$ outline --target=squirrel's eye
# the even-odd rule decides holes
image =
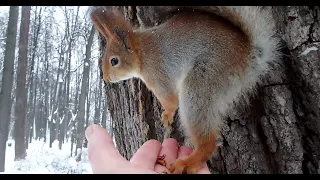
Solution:
[[[111,59],[110,62],[112,66],[116,66],[117,65],[119,61],[117,57],[116,59],[115,57]]]

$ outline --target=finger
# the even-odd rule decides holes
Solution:
[[[193,150],[189,147],[185,146],[183,146],[179,148],[178,155],[178,159],[188,156],[192,153]],[[210,174],[210,172],[208,168],[207,163],[204,163],[202,168],[199,170],[197,174]]]
[[[165,167],[165,166],[158,164],[156,164],[154,169],[156,169],[154,171],[160,174],[167,173],[168,175],[169,171],[168,168]]]
[[[206,163],[204,163],[203,167],[199,170],[197,174],[211,174],[208,167]]]
[[[156,162],[157,161],[159,152],[160,152],[161,146],[160,142],[155,140],[149,140],[141,146],[138,150],[133,156],[130,161],[130,162],[143,168],[147,168],[151,170],[154,170]]]
[[[109,173],[114,172],[114,170],[120,167],[124,164],[128,162],[123,158],[115,147],[111,138],[107,131],[98,125],[94,124],[87,128],[85,134],[88,141],[88,156],[92,169],[93,173]]]
[[[178,150],[179,148],[178,143],[175,139],[171,138],[164,140],[163,144],[162,142],[162,147],[158,156],[165,156],[164,159],[166,164],[166,167],[162,166],[156,165],[155,167],[155,171],[159,173],[161,173],[167,169],[168,168],[165,168],[170,166],[176,159],[178,154]]]
[[[177,141],[175,139],[171,138],[167,139],[166,138],[162,144],[162,147],[160,151],[159,156],[165,155],[165,160],[167,164],[170,164],[174,162],[177,158],[179,146]]]
[[[186,156],[189,156],[192,152],[193,150],[189,147],[185,146],[181,146],[179,149],[178,154],[178,158],[177,156],[178,159],[182,158]]]

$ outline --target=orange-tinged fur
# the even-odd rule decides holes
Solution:
[[[159,101],[161,105],[164,110],[162,113],[161,117],[161,121],[165,127],[167,127],[173,123],[175,113],[177,109],[178,105],[178,99],[177,94],[173,93],[174,94],[162,94],[158,92],[157,91],[156,89],[152,88],[152,84],[147,81],[145,81],[147,88],[153,92]]]
[[[108,82],[116,82],[120,80],[124,80],[123,77],[130,77],[135,73],[141,71],[141,65],[139,56],[141,51],[138,48],[138,43],[131,27],[116,10],[110,7],[106,7],[106,8],[95,11],[95,14],[91,16],[92,21],[96,28],[102,35],[107,41],[106,48],[102,63],[103,68],[102,68],[104,80]],[[121,68],[111,68],[109,61],[111,57],[115,57],[126,60],[120,62],[123,64],[120,64]],[[121,30],[121,33],[116,33],[115,29]],[[119,19],[119,21],[115,21],[114,19]],[[124,37],[120,36],[123,35]]]
[[[176,111],[177,109],[178,103],[178,99],[176,95],[172,95],[167,97],[162,98],[160,95],[159,98],[158,98],[164,110],[162,114],[162,118],[161,121],[164,125],[166,127],[172,124],[174,119],[173,120]]]
[[[188,156],[181,159],[179,159],[172,164],[170,165],[169,169],[172,174],[181,174],[185,173],[190,174],[194,174],[198,172],[203,166],[204,163],[209,159],[216,149],[216,132],[213,131],[210,136],[206,137],[192,137],[192,141],[195,146],[195,150]]]

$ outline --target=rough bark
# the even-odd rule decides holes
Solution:
[[[104,101],[103,106],[103,110],[101,118],[101,123],[99,123],[103,126],[102,127],[106,129],[107,127],[107,111],[106,104]]]
[[[273,71],[258,88],[258,92],[252,96],[249,105],[235,108],[233,114],[229,115],[222,130],[223,145],[208,163],[212,173],[294,173],[316,174],[320,172],[320,120],[320,87],[319,83],[320,63],[319,59],[320,55],[320,30],[320,12],[319,7],[290,6],[286,7],[272,7],[274,16],[277,21],[278,32],[283,41],[283,57],[274,66]],[[134,79],[114,84],[105,83],[105,91],[111,119],[114,124],[114,133],[116,144],[120,153],[129,159],[144,142],[151,139],[163,140],[165,132],[160,122],[160,117],[162,110],[158,101],[140,80]],[[160,16],[161,12],[155,7],[120,7],[129,21],[136,26],[151,27],[161,22]],[[176,116],[170,136],[177,139],[180,145],[188,144],[179,128],[179,118]],[[105,42],[101,39],[101,55],[103,54]]]
[[[12,101],[11,96],[13,81],[14,68],[15,54],[17,27],[19,8],[18,6],[10,6],[8,26],[7,25],[6,39],[5,52],[4,59],[2,80],[0,96],[0,172],[4,172],[5,168],[5,161],[6,143],[8,138],[9,120],[10,122],[11,107]]]
[[[16,93],[15,116],[14,132],[15,146],[15,160],[24,159],[26,154],[25,135],[26,106],[27,102],[26,95],[26,76],[27,64],[28,56],[27,58],[28,46],[28,36],[29,32],[30,16],[31,6],[22,6],[21,18],[20,31],[19,48],[19,52],[17,72],[17,84]]]

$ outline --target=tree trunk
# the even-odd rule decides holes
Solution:
[[[85,130],[89,125],[90,109],[90,96],[91,92],[89,86],[89,78],[87,80],[87,94],[86,107],[86,111],[85,126]],[[86,138],[84,138],[84,142],[83,147],[86,148],[87,148],[88,142]],[[89,68],[89,76],[90,78],[90,66]]]
[[[101,120],[101,124],[103,128],[107,129],[107,121],[106,123],[107,119],[107,109],[105,101],[103,104],[103,108],[102,112],[103,110]],[[111,135],[112,135],[112,134],[110,131]]]
[[[33,98],[33,102],[32,104],[33,108],[31,109],[31,113],[29,127],[29,143],[32,143],[32,139],[34,138],[35,126],[37,120],[36,117],[36,110],[37,104],[36,106],[37,95],[38,79],[38,72],[39,66],[37,65],[36,74],[33,73],[33,78],[30,80],[34,81],[33,84],[35,84],[31,87],[33,88],[32,92],[34,93]],[[36,64],[40,64],[39,63],[39,59],[38,59]]]
[[[102,120],[100,118],[101,114],[100,116],[101,108],[102,92],[102,82],[100,78],[99,80],[99,77],[100,73],[97,73],[97,78],[99,81],[99,86],[97,86],[96,91],[94,97],[95,95],[95,107],[94,120],[94,124],[99,124],[101,122],[102,124]]]
[[[95,31],[94,27],[92,26],[90,31],[90,35],[88,41],[87,41],[85,58],[83,66],[83,76],[81,86],[79,102],[79,106],[77,116],[76,118],[78,122],[77,129],[76,146],[76,155],[78,155],[76,160],[79,161],[81,160],[81,154],[77,153],[78,150],[82,150],[82,148],[84,137],[85,114],[85,104],[87,97],[88,93],[87,89],[89,76],[90,64],[91,52],[91,48],[93,43],[93,39]]]
[[[40,96],[37,102],[36,109],[35,122],[34,127],[35,125],[35,134],[34,136],[35,140],[40,140],[41,129],[42,125],[42,114],[43,100],[42,96],[43,92],[43,78],[39,78],[41,79],[37,79],[40,81],[38,86],[39,96]],[[42,70],[39,76],[42,77]]]
[[[30,16],[31,6],[22,6],[21,19],[20,29],[19,50],[18,64],[17,73],[17,84],[16,93],[15,116],[14,132],[15,146],[15,160],[24,159],[26,154],[25,137],[25,130],[26,108],[26,101],[27,103],[26,94],[26,76],[27,64],[28,56],[27,58],[28,44],[28,36],[29,32]]]
[[[34,17],[34,28],[33,35],[32,40],[33,38],[32,45],[32,49],[31,51],[32,53],[30,61],[31,61],[30,66],[28,82],[28,89],[29,87],[28,94],[29,98],[28,99],[27,105],[28,109],[27,113],[26,134],[26,145],[28,149],[29,140],[31,142],[32,135],[33,133],[34,113],[35,106],[34,102],[34,98],[36,98],[36,94],[35,91],[36,87],[34,84],[35,80],[34,79],[35,72],[34,74],[35,60],[38,47],[39,39],[39,38],[41,27],[41,16],[42,8],[41,6],[38,13],[37,8],[39,7],[36,7]]]
[[[61,44],[59,55],[59,62],[57,76],[55,84],[53,97],[51,114],[50,129],[50,138],[49,145],[50,149],[52,147],[52,143],[56,140],[57,131],[58,131],[57,127],[59,127],[59,115],[58,115],[60,111],[59,110],[59,100],[60,90],[63,82],[62,77],[63,55],[63,49]]]
[[[64,136],[64,131],[65,125],[64,127],[65,117],[65,109],[68,109],[68,106],[65,105],[65,100],[66,84],[65,75],[64,75],[67,69],[69,60],[63,60],[65,61],[63,70],[62,71],[62,76],[64,80],[60,82],[59,83],[58,100],[58,112],[57,121],[58,123],[56,124],[57,130],[56,128],[57,133],[58,131],[57,136],[58,134],[57,139],[59,143],[59,146],[58,144],[60,151],[62,148],[62,147]]]
[[[43,130],[43,134],[44,142],[46,142],[47,134],[48,114],[49,116],[49,71],[48,73],[49,65],[48,58],[47,43],[45,42],[45,74],[44,91],[45,89],[44,98],[44,110],[43,127],[42,125]]]
[[[246,107],[237,107],[227,119],[222,131],[223,144],[208,163],[211,173],[306,173],[315,174],[320,172],[320,121],[320,82],[319,78],[320,68],[319,53],[320,43],[319,23],[320,15],[319,7],[287,6],[289,7],[273,7],[273,12],[277,22],[278,31],[282,38],[285,45],[283,49],[284,57],[275,64],[273,72],[265,79],[263,84],[258,87],[258,92],[255,96],[251,96],[250,105]],[[155,139],[163,141],[165,130],[160,122],[160,118],[162,110],[158,101],[140,80],[133,79],[115,84],[105,83],[105,89],[110,115],[115,127],[114,132],[116,143],[120,153],[129,159],[144,142],[150,139]],[[131,23],[139,26],[150,27],[158,24],[161,11],[155,7],[122,7],[127,18]],[[189,144],[177,127],[179,127],[179,119],[176,115],[170,136],[177,139],[180,145]],[[104,50],[105,43],[101,40],[101,56]]]
[[[8,136],[8,132],[11,110],[11,103],[12,105],[11,95],[13,80],[15,54],[17,27],[19,8],[18,6],[10,6],[8,26],[7,28],[6,39],[5,51],[4,60],[4,67],[3,71],[1,88],[0,97],[0,172],[4,172],[5,168],[5,161],[6,143]]]

